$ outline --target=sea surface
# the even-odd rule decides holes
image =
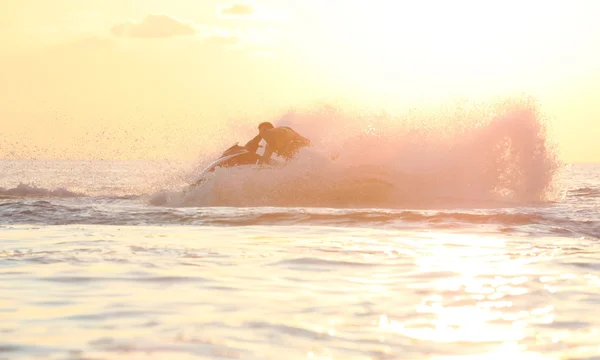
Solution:
[[[600,164],[569,164],[561,161],[542,114],[526,102],[514,106],[504,102],[497,106],[471,106],[404,118],[321,109],[285,115],[275,124],[291,126],[313,142],[292,160],[272,167],[252,166],[219,169],[199,176],[233,142],[230,133],[199,144],[197,159],[188,161],[0,160],[0,359],[421,359],[425,360],[492,359],[600,359]]]
[[[457,205],[447,206],[438,201],[413,207],[390,207],[266,206],[254,193],[257,206],[206,205],[207,198],[202,196],[180,201],[196,169],[193,163],[160,161],[0,161],[0,359],[530,359],[600,359],[600,201],[600,164],[563,164],[553,180],[559,195],[555,200],[519,203],[483,201],[480,206]],[[243,176],[231,168],[219,175]]]

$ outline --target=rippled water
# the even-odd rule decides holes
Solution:
[[[398,208],[218,207],[152,205],[152,200],[165,182],[177,183],[181,178],[168,175],[185,168],[184,164],[69,162],[1,162],[0,195],[0,359],[403,359],[596,359],[600,357],[600,318],[594,315],[600,306],[600,168],[596,165],[575,165],[562,172],[558,182],[564,196],[546,203],[495,203]]]

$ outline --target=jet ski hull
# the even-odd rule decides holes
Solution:
[[[199,175],[197,179],[192,186],[198,185],[206,180],[206,175],[215,171],[218,167],[224,167],[226,168],[249,165],[256,165],[260,160],[260,155],[249,151],[246,147],[236,144],[223,152],[222,156],[207,166]]]

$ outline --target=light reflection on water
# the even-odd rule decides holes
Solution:
[[[597,356],[600,321],[593,315],[600,300],[600,280],[593,268],[598,266],[598,244],[584,239],[495,237],[473,233],[407,232],[355,228],[295,227],[176,227],[57,226],[41,227],[17,226],[2,228],[3,247],[0,251],[1,291],[0,358],[27,358],[39,355],[56,358],[145,359],[149,358],[332,359],[559,359]],[[582,262],[581,254],[595,259],[593,266]]]

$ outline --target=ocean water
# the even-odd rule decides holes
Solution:
[[[533,114],[520,112],[461,127],[452,137],[427,128],[386,130],[385,136],[370,130],[341,134],[326,148],[314,133],[315,148],[306,151],[290,164],[276,169],[218,169],[200,188],[187,188],[204,165],[223,149],[215,149],[197,162],[124,161],[0,160],[0,359],[517,359],[600,359],[600,219],[600,164],[561,164],[556,158],[540,130],[540,122]]]

